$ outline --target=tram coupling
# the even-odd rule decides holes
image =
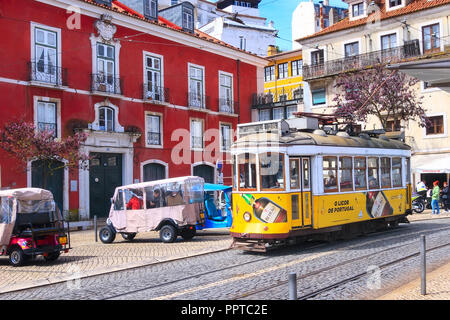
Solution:
[[[262,240],[257,240],[241,239],[233,238],[233,241],[230,247],[230,249],[239,249],[247,251],[260,252],[267,252],[267,242],[266,242]]]

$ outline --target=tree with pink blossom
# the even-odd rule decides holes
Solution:
[[[67,168],[75,168],[86,169],[88,165],[89,156],[80,152],[80,148],[87,138],[87,134],[82,132],[76,132],[74,135],[59,139],[55,137],[53,130],[37,130],[34,124],[29,122],[18,121],[5,124],[4,128],[0,129],[0,148],[7,152],[10,156],[18,160],[17,164],[22,168],[27,168],[28,161],[39,161],[44,168],[42,180],[44,188],[46,187],[48,175],[52,175],[55,171]]]
[[[338,92],[334,99],[335,115],[343,119],[348,123],[354,124],[358,121],[367,122],[369,116],[376,116],[381,123],[382,129],[386,130],[388,121],[394,121],[394,123],[402,120],[406,122],[412,120],[418,122],[421,127],[426,126],[427,122],[425,114],[425,110],[422,105],[422,96],[417,96],[415,85],[420,81],[408,76],[403,73],[388,70],[380,65],[373,68],[353,73],[341,74],[336,81],[335,88]]]

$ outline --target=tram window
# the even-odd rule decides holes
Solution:
[[[411,165],[410,158],[406,158],[406,183],[409,184],[411,183]]]
[[[375,189],[379,188],[379,175],[378,171],[379,163],[378,158],[368,158],[368,179],[369,189]]]
[[[355,189],[361,190],[362,189],[366,189],[367,185],[366,184],[366,158],[360,157],[355,157],[354,162],[355,171],[354,169],[355,179]]]
[[[339,160],[339,174],[340,190],[343,191],[353,190],[353,186],[352,167],[352,158],[350,157],[340,157]]]
[[[299,167],[299,159],[290,159],[290,188],[293,189],[299,189],[300,187]]]
[[[310,184],[309,165],[309,159],[304,159],[302,160],[303,164],[303,187],[304,189],[308,189],[310,188]]]
[[[239,189],[256,189],[256,155],[254,154],[245,153],[238,156],[238,161],[239,183]]]
[[[385,188],[390,188],[391,186],[391,167],[390,158],[386,157],[382,157],[381,160],[380,166],[381,170],[381,177],[382,187]]]
[[[325,192],[330,192],[337,191],[337,157],[324,157],[323,160],[323,172],[324,184]]]
[[[282,154],[269,152],[260,154],[260,163],[261,189],[284,189],[284,155]]]
[[[401,187],[402,185],[402,173],[401,158],[392,158],[392,175],[393,187]]]

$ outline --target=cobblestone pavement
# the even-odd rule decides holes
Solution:
[[[276,286],[286,280],[289,272],[296,272],[299,278],[298,287],[298,296],[306,294],[339,279],[345,279],[359,272],[375,269],[375,273],[371,274],[366,278],[348,284],[314,298],[317,299],[374,299],[416,279],[419,275],[418,262],[416,258],[377,272],[376,268],[393,259],[417,252],[419,235],[427,234],[427,246],[430,248],[448,241],[450,233],[450,219],[433,218],[432,220],[419,221],[387,231],[349,240],[329,243],[308,243],[280,249],[263,254],[242,252],[237,250],[230,250],[111,273],[28,290],[9,293],[0,295],[0,299],[61,299],[60,291],[65,293],[63,299],[159,299],[163,300],[176,299],[202,300],[211,299],[251,299],[270,300],[287,299],[287,285]],[[428,253],[427,258],[430,270],[440,267],[450,260],[450,247]],[[211,241],[225,243],[230,239],[219,239]],[[326,272],[317,272],[325,268],[331,268]],[[367,258],[360,260],[363,255]]]
[[[231,238],[227,229],[218,229],[214,230],[204,230],[198,231],[197,236],[189,241],[183,241],[180,236],[175,243],[162,243],[159,238],[159,233],[155,232],[142,233],[138,234],[133,242],[127,242],[118,234],[115,241],[110,244],[103,244],[99,239],[96,243],[94,230],[71,232],[71,245],[73,249],[66,254],[62,253],[60,258],[52,263],[46,262],[41,256],[22,267],[11,267],[7,257],[0,257],[0,293],[16,289],[24,288],[63,280],[75,274],[83,276],[92,275],[174,259],[183,257],[226,249],[231,245]]]

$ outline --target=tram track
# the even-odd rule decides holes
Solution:
[[[274,258],[273,255],[267,256],[242,263],[233,264],[225,268],[221,267],[213,270],[206,270],[206,271],[171,281],[167,281],[156,285],[148,286],[113,295],[104,296],[99,299],[106,300],[129,296],[137,293],[178,283],[192,279],[199,278],[216,273],[219,274],[225,270],[230,270],[248,265],[259,263],[269,259]],[[392,235],[387,238],[377,239],[358,244],[354,244],[340,248],[337,250],[328,250],[320,254],[317,258],[339,252],[362,247],[387,240],[410,236],[416,234],[426,234],[436,232],[443,230],[450,229],[450,227],[438,228],[431,229],[416,232],[405,235],[404,233],[405,229],[401,227],[370,233],[365,237],[372,237],[382,235]],[[100,277],[115,273],[130,271],[134,269],[141,269],[188,259],[193,259],[212,254],[218,254],[233,250],[228,248],[210,252],[198,254],[194,256],[184,257],[179,258],[168,261],[163,261],[155,263],[137,266],[129,268],[111,271],[111,272],[93,275],[88,275],[77,278],[82,279]],[[5,295],[17,293],[26,290],[40,289],[53,286],[62,285],[66,282],[74,279],[69,279],[56,282],[36,285],[31,288],[27,288],[19,289],[5,293],[0,294],[0,299]],[[308,250],[313,250],[322,247],[329,246],[330,242],[326,242],[318,244],[316,243],[304,246],[297,244],[299,252],[313,255],[311,259],[305,256],[307,260],[311,260],[315,259],[314,252],[307,253]],[[416,223],[423,220],[414,221],[411,223]],[[235,281],[233,277],[230,281]],[[276,252],[280,252],[278,249]],[[298,263],[294,261],[293,263]]]
[[[240,263],[223,268],[216,269],[175,280],[126,292],[104,298],[104,300],[114,299],[128,296],[174,284],[179,283],[215,273],[222,273],[226,270],[230,270],[257,263],[274,258],[271,256],[251,261],[244,263]],[[326,251],[316,256],[312,256],[312,259],[308,257],[300,258],[306,261],[343,251],[351,249],[355,249],[379,242],[383,242],[387,240],[391,240],[400,237],[410,237],[413,235],[434,233],[440,231],[449,230],[450,227],[446,227],[424,231],[420,231],[408,234],[395,235],[388,238],[384,238],[370,241],[360,244],[347,246],[336,250]],[[218,282],[208,283],[195,288],[190,288],[183,291],[154,298],[159,300],[168,299],[192,292],[208,289],[224,284],[257,276],[258,275],[269,272],[269,270],[265,270],[262,272],[258,272],[251,274],[238,275]],[[287,282],[282,282],[273,286],[261,288],[257,292],[253,292],[244,295],[230,298],[230,300],[236,300],[250,296],[285,284]],[[388,233],[405,231],[397,228],[396,229],[371,233],[370,236],[381,235],[385,235]],[[310,250],[329,245],[326,241],[325,243],[317,244],[302,249],[302,251]],[[372,254],[352,259],[344,263],[345,264],[360,260],[373,256],[374,252]],[[289,262],[288,264],[297,264],[302,262],[295,258],[294,261]],[[405,244],[394,246],[397,248],[405,246]],[[338,266],[332,266],[325,269],[332,269]],[[406,245],[415,243],[412,241]],[[320,270],[320,272],[324,272],[324,270]]]
[[[297,283],[302,280],[339,268],[354,262],[363,261],[368,258],[370,258],[377,254],[385,254],[387,249],[388,251],[394,250],[405,247],[405,246],[417,244],[417,240],[414,240],[408,243],[385,248],[383,250],[347,260],[343,262],[334,265],[319,269],[309,273],[297,277]],[[318,290],[298,298],[298,300],[305,300],[316,296],[320,294],[333,289],[339,286],[359,279],[367,275],[367,270],[356,275],[334,283]],[[244,299],[258,294],[264,292],[288,285],[288,280],[283,280],[275,284],[254,290],[231,298],[231,300],[235,300]],[[409,259],[418,256],[419,252],[414,253],[406,256],[378,266],[380,270],[395,264]],[[426,252],[433,251],[450,245],[450,242],[426,250]],[[423,231],[414,233],[415,234],[426,234],[428,233]],[[444,231],[450,228],[442,228],[438,231]],[[428,232],[436,232],[436,230]]]

